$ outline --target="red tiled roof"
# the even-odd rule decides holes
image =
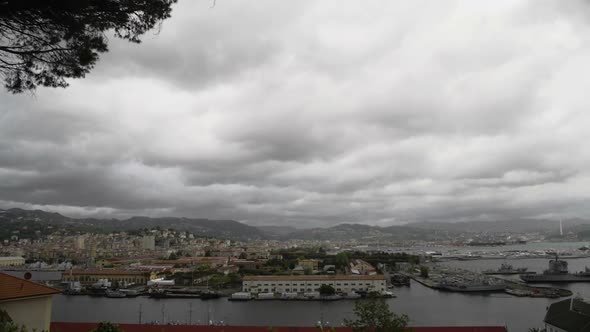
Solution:
[[[48,287],[40,284],[16,277],[6,274],[0,272],[0,301],[39,296],[50,295],[60,293],[60,291],[54,288]]]
[[[133,270],[109,269],[88,269],[86,270],[78,270],[64,271],[63,276],[72,275],[99,275],[97,276],[106,275],[122,275],[126,276],[131,275],[145,275],[149,272]]]
[[[262,326],[222,326],[172,325],[118,324],[124,332],[223,332],[268,332],[270,327]],[[414,332],[507,332],[506,328],[502,326],[449,326],[443,327],[433,326],[431,327],[411,327],[407,330]],[[87,332],[97,327],[99,323],[74,323],[52,322],[50,332]],[[272,327],[278,332],[319,332],[317,327]],[[352,332],[352,328],[342,327],[335,327],[336,332]]]

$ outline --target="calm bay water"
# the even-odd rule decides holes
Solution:
[[[354,301],[326,302],[287,302],[281,301],[259,302],[231,302],[226,299],[220,299],[205,301],[198,300],[170,299],[160,300],[143,297],[124,299],[95,298],[82,296],[72,297],[58,295],[54,298],[53,321],[85,322],[108,321],[123,323],[137,323],[139,319],[140,303],[143,322],[156,321],[170,321],[204,323],[209,320],[222,321],[230,325],[287,326],[307,326],[315,324],[322,319],[334,325],[341,325],[344,318],[352,318]],[[466,294],[441,292],[427,288],[413,282],[411,287],[402,287],[394,289],[397,298],[387,300],[393,311],[409,315],[412,325],[507,325],[511,331],[526,331],[529,327],[541,326],[547,306],[557,300],[538,298],[518,298],[503,294]],[[497,267],[505,260],[480,260],[478,261],[455,261],[442,263],[448,265],[478,271]],[[542,271],[547,265],[547,259],[520,259],[509,261],[515,266],[525,266],[534,271]],[[590,297],[590,282],[558,286],[570,289],[575,293]],[[586,265],[590,266],[590,258],[568,260],[571,271],[582,270]]]
[[[159,300],[141,297],[132,299],[118,299],[79,297],[68,297],[59,295],[54,298],[53,320],[77,322],[92,321],[110,321],[122,323],[138,323],[140,303],[144,322],[158,320],[188,322],[190,307],[192,302],[192,324],[203,323],[209,319],[233,325],[284,326],[310,326],[321,320],[329,322],[333,325],[340,325],[345,318],[352,318],[353,301],[328,302],[285,302],[281,301],[263,302],[233,302],[223,299],[206,301],[173,299]],[[517,298],[503,294],[477,295],[469,295],[435,291],[415,283],[410,287],[396,289],[397,298],[387,301],[394,312],[410,315],[412,325],[508,325],[511,331],[525,331],[532,326],[540,326],[547,306],[554,300],[542,299]]]
[[[152,299],[144,297],[125,299],[94,298],[81,296],[71,297],[58,295],[54,297],[53,321],[82,322],[110,321],[121,323],[138,323],[141,304],[143,323],[153,321],[173,321],[185,323],[203,324],[210,320],[223,322],[229,325],[283,326],[311,326],[322,320],[334,326],[340,326],[345,318],[353,318],[354,301],[324,302],[301,302],[269,301],[231,302],[226,299],[219,299],[206,301],[178,299]],[[510,331],[526,331],[531,327],[540,327],[548,305],[559,300],[538,298],[520,298],[501,293],[495,294],[466,294],[443,292],[433,290],[413,282],[411,287],[401,287],[394,290],[397,298],[386,300],[394,312],[408,314],[413,325],[507,325]],[[476,271],[498,268],[505,260],[501,259],[491,260],[453,261],[445,262],[440,264]],[[542,272],[547,266],[548,259],[515,259],[507,261],[515,267],[528,267],[530,271]],[[590,283],[557,285],[590,299]],[[531,244],[521,248],[531,250],[545,248],[568,249],[578,247],[582,244],[558,244]],[[590,257],[589,258],[568,259],[570,272],[583,270],[585,266],[590,266]]]

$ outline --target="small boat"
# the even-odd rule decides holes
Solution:
[[[382,297],[387,298],[394,298],[396,297],[392,292],[388,291],[384,291],[382,294]]]
[[[200,292],[200,297],[202,300],[215,299],[220,298],[221,295],[219,293],[211,291],[205,291],[201,293]]]
[[[105,296],[111,298],[122,298],[126,297],[126,295],[125,293],[120,291],[107,289],[105,292]]]
[[[258,293],[257,295],[257,299],[260,300],[274,300],[275,298],[275,294],[273,293]]]
[[[236,292],[238,293],[234,293],[227,299],[230,301],[248,301],[253,299],[253,297],[251,293],[247,292]]]
[[[135,289],[119,289],[118,291],[123,293],[128,297],[135,297],[140,295],[141,293],[139,290]]]

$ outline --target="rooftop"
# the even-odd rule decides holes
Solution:
[[[338,280],[385,280],[384,275],[290,275],[286,276],[245,276],[242,281],[282,281],[286,280],[301,281],[315,281]]]
[[[10,300],[40,296],[50,295],[60,293],[60,291],[54,288],[48,287],[40,284],[16,277],[6,274],[0,272],[0,301]]]
[[[590,304],[583,301],[583,300],[575,298],[568,299],[551,304],[548,309],[544,319],[546,323],[567,331],[590,331]]]
[[[24,258],[19,256],[6,256],[4,257],[0,257],[0,261],[5,260],[24,260]]]
[[[142,271],[133,270],[111,269],[88,269],[84,270],[74,270],[66,271],[62,274],[67,275],[144,275],[148,272]]]

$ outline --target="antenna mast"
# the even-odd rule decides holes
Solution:
[[[563,228],[562,219],[560,219],[560,236],[563,236]]]

